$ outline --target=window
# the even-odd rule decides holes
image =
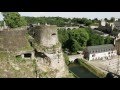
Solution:
[[[31,53],[25,53],[24,56],[26,58],[31,58]]]
[[[54,35],[56,35],[56,33],[51,34]]]
[[[95,57],[95,54],[93,54],[92,57]]]

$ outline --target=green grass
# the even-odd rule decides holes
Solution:
[[[21,56],[17,56],[16,59],[17,62],[26,62],[26,60],[24,58],[23,60]]]
[[[19,50],[23,51],[28,50],[33,50],[33,47],[31,47],[29,41],[27,40],[29,40],[31,36],[27,33],[26,32],[25,38],[27,41],[26,46],[19,49]]]

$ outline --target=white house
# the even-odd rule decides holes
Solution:
[[[95,29],[99,27],[98,25],[91,25],[90,27],[91,29]]]
[[[89,61],[92,60],[105,60],[103,59],[107,60],[105,59],[111,59],[112,57],[117,55],[117,51],[114,46],[113,44],[105,44],[105,45],[91,46],[89,46],[85,49],[84,54],[84,58],[88,59]]]
[[[103,18],[101,21],[101,26],[105,26],[106,24],[106,22]]]

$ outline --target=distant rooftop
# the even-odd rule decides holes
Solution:
[[[104,45],[91,46],[88,46],[87,49],[89,53],[96,53],[105,52],[109,51],[114,50],[114,45],[112,44],[106,44]]]

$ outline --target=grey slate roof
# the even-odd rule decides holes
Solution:
[[[92,46],[88,46],[87,49],[88,53],[97,53],[110,51],[115,49],[114,45],[112,44],[104,44],[106,45],[102,45]]]
[[[113,31],[109,34],[113,36],[118,36],[118,35],[120,32],[120,31]]]

